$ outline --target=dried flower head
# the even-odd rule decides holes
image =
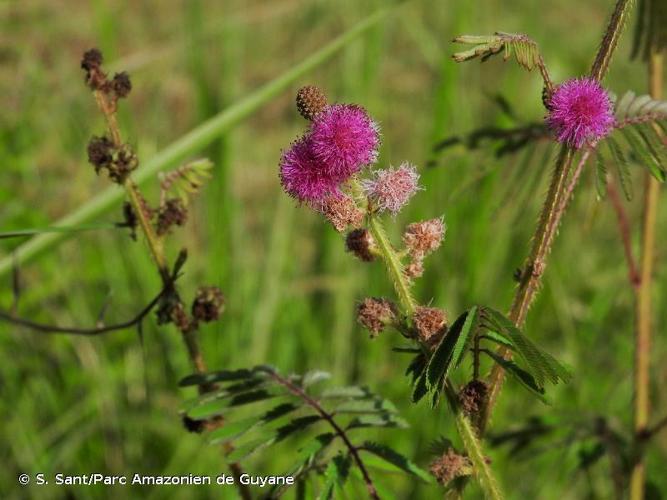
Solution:
[[[280,178],[282,186],[289,195],[302,202],[321,203],[327,196],[338,192],[339,179],[331,177],[323,166],[322,162],[315,157],[311,146],[312,142],[309,135],[307,135],[294,142],[288,150],[283,152],[280,162]]]
[[[130,92],[132,88],[131,80],[127,72],[123,72],[115,74],[111,82],[111,87],[113,91],[118,98],[123,98],[127,96]]]
[[[376,337],[379,333],[383,331],[386,326],[396,321],[397,313],[397,308],[395,304],[387,299],[379,298],[366,298],[358,305],[357,312],[357,319],[371,334],[372,338]]]
[[[446,330],[447,319],[444,311],[438,308],[418,306],[412,318],[420,340],[433,348],[439,341]]]
[[[364,214],[357,206],[353,199],[349,195],[338,192],[327,196],[320,202],[312,206],[321,213],[322,213],[338,232],[344,231],[348,226],[357,227],[362,223]]]
[[[453,448],[449,448],[444,454],[433,461],[430,466],[430,471],[439,483],[444,486],[454,479],[458,477],[466,476],[472,474],[473,469],[471,461],[468,457],[458,454]]]
[[[557,87],[549,98],[548,105],[549,112],[546,119],[547,124],[554,132],[558,141],[562,143],[566,143],[573,147],[580,148],[586,143],[594,142],[608,135],[613,127],[615,122],[612,103],[608,94],[598,81],[592,78],[585,77],[577,79],[568,80]]]
[[[486,403],[489,388],[487,384],[480,380],[472,380],[461,389],[458,396],[461,407],[465,414],[469,416],[474,416],[478,415]]]
[[[103,62],[103,57],[101,52],[97,48],[93,48],[86,51],[83,56],[81,63],[81,68],[88,71],[99,68]]]
[[[191,311],[194,319],[198,321],[209,322],[217,320],[224,309],[225,301],[224,295],[218,287],[214,286],[202,286],[197,290],[195,298],[193,302]]]
[[[296,105],[299,112],[305,119],[312,121],[318,114],[324,110],[327,105],[327,97],[321,89],[315,86],[308,85],[300,88],[297,93],[296,100]]]
[[[404,269],[404,273],[407,278],[411,280],[418,278],[422,276],[424,272],[424,268],[423,261],[420,257],[411,261]]]
[[[156,227],[156,231],[158,235],[162,235],[167,234],[174,225],[183,226],[187,220],[187,210],[181,198],[168,198],[158,212]]]
[[[364,191],[376,208],[380,211],[389,210],[394,216],[402,209],[419,189],[419,175],[414,166],[406,162],[400,165],[399,169],[376,170],[374,178],[363,182]]]
[[[380,142],[378,125],[372,120],[364,109],[355,105],[335,104],[327,107],[314,118],[311,129],[312,151],[316,159],[322,163],[329,177],[334,178],[339,182],[345,181],[352,175],[360,170],[362,166],[370,164],[376,161]]]
[[[108,137],[104,136],[100,137],[95,136],[91,138],[87,147],[88,160],[95,168],[96,173],[99,173],[100,169],[109,167],[113,160],[113,156],[115,149],[113,142]]]
[[[369,262],[375,260],[377,250],[375,241],[369,231],[363,228],[359,228],[351,231],[347,234],[346,241],[346,249],[362,261]]]
[[[408,225],[403,236],[403,241],[410,254],[416,259],[420,259],[436,250],[440,245],[444,237],[446,230],[446,226],[441,218],[437,218]]]

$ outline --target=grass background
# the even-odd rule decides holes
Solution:
[[[446,308],[451,316],[476,303],[507,309],[513,292],[512,274],[524,258],[551,164],[544,146],[498,161],[490,150],[472,154],[457,149],[435,158],[431,148],[439,139],[484,125],[512,125],[492,99],[500,92],[513,105],[520,120],[540,120],[542,113],[540,77],[498,60],[456,66],[450,39],[459,33],[526,32],[538,41],[555,81],[587,72],[613,2],[608,0],[539,2],[529,0],[464,2],[412,1],[199,153],[215,161],[214,177],[196,203],[188,227],[171,238],[171,252],[187,245],[190,256],[182,283],[184,291],[203,283],[220,285],[228,299],[223,320],[201,330],[203,348],[211,368],[229,368],[269,362],[284,371],[329,370],[337,383],[364,383],[393,400],[413,427],[376,436],[426,468],[431,442],[439,436],[455,437],[447,411],[408,403],[409,389],[403,374],[406,359],[389,351],[397,339],[387,335],[371,342],[354,320],[354,303],[366,296],[393,293],[380,265],[363,265],[344,253],[340,235],[282,193],[277,176],[278,154],[305,126],[292,105],[295,89],[310,82],[325,88],[333,100],[363,104],[383,126],[382,166],[408,160],[419,166],[425,189],[392,226],[396,238],[406,222],[443,215],[449,227],[445,246],[427,261],[427,273],[415,289],[421,301]],[[90,46],[101,47],[112,70],[129,70],[135,88],[120,110],[120,124],[142,159],[149,158],[173,140],[307,57],[346,29],[389,1],[261,1],[36,1],[0,3],[0,224],[3,231],[45,226],[94,197],[108,185],[86,162],[85,145],[105,127],[82,80],[79,57]],[[44,336],[0,323],[0,459],[0,492],[4,498],[107,498],[121,490],[98,488],[21,488],[15,479],[20,472],[188,474],[221,473],[219,448],[205,446],[203,437],[183,432],[177,410],[187,393],[176,389],[177,381],[190,370],[177,331],[156,326],[147,322],[143,348],[133,330],[92,339]],[[545,407],[509,382],[493,421],[494,431],[506,430],[535,414],[582,426],[604,414],[617,429],[629,429],[631,417],[633,297],[611,206],[597,198],[591,170],[581,184],[552,253],[542,292],[528,319],[527,333],[574,369],[575,381],[553,391],[554,407]],[[80,234],[21,268],[21,315],[60,324],[93,325],[105,300],[110,302],[108,321],[133,315],[160,287],[146,250],[118,230]],[[505,447],[489,451],[509,498],[609,498],[612,492],[606,458],[587,472],[576,469],[581,446],[561,442],[524,461],[511,456]],[[665,247],[659,236],[652,400],[656,417],[667,411],[665,353]],[[630,35],[626,33],[606,83],[615,93],[646,88],[645,65],[629,59]],[[182,487],[133,490],[131,495],[155,498],[234,498],[234,490]],[[434,498],[440,490],[403,476],[378,475],[402,498]],[[666,492],[667,438],[658,436],[648,454],[649,478]],[[250,462],[248,472],[276,475],[289,465],[289,447]],[[635,169],[634,199],[627,205],[637,232],[643,172]],[[5,275],[0,291],[3,308],[11,304],[11,279]],[[10,255],[20,240],[0,240],[0,256]],[[119,206],[99,219],[100,223],[119,220]],[[665,227],[667,210],[662,206],[657,228]],[[470,499],[481,495],[471,487]]]

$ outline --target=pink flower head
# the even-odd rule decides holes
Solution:
[[[288,150],[283,152],[280,162],[280,178],[282,186],[289,195],[302,202],[318,203],[330,194],[338,192],[338,180],[329,176],[321,163],[313,154],[310,136],[306,135],[294,142]]]
[[[599,140],[610,132],[615,122],[613,111],[613,106],[608,94],[598,81],[587,77],[565,81],[556,88],[548,101],[549,113],[546,119],[547,124],[555,133],[558,141],[580,149],[585,143]]]
[[[354,105],[335,104],[327,107],[314,118],[311,129],[312,147],[313,154],[323,165],[329,176],[343,182],[360,170],[362,166],[370,164],[377,160],[379,143],[379,127],[369,116],[363,108]]]
[[[402,209],[419,189],[418,181],[419,177],[415,167],[406,162],[402,164],[398,169],[389,169],[376,171],[374,179],[363,181],[364,192],[380,211],[388,210],[395,215]]]

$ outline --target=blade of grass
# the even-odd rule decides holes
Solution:
[[[136,183],[140,185],[160,171],[167,169],[210,144],[215,139],[251,115],[305,74],[322,64],[353,40],[383,19],[390,10],[382,9],[369,16],[301,62],[235,104],[200,125],[175,141],[149,160],[139,169],[134,177]],[[16,249],[13,256],[8,256],[0,260],[0,278],[10,272],[14,265],[26,263],[52,247],[67,239],[68,233],[47,233],[38,235]],[[55,226],[76,225],[84,223],[94,218],[122,199],[125,191],[115,186],[105,190],[85,204],[56,222]]]

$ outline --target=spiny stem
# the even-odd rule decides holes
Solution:
[[[383,226],[381,222],[377,216],[371,214],[369,217],[369,226],[372,234],[384,259],[387,269],[394,284],[396,292],[403,307],[408,316],[412,317],[417,307],[417,304],[412,296],[409,283],[404,273],[403,266],[394,249],[389,241]]]
[[[613,54],[616,48],[624,27],[625,22],[634,3],[634,0],[618,0],[597,54],[591,70],[591,77],[599,81],[603,79],[608,69]]]
[[[487,499],[501,500],[503,495],[484,454],[483,449],[476,431],[467,417],[459,409],[457,399],[457,395],[450,383],[446,383],[445,388],[445,392],[451,408],[455,415],[455,421],[458,432],[461,437],[469,459],[472,463],[475,476]]]
[[[578,179],[578,175],[573,177],[573,181],[568,186],[567,182],[576,150],[564,144],[561,149],[540,218],[533,239],[532,247],[510,310],[509,317],[519,329],[523,326],[527,312],[535,297],[546,265],[546,259],[549,253],[563,214],[568,204]],[[598,80],[602,80],[607,72],[611,58],[616,48],[628,14],[633,4],[633,0],[618,0],[592,67],[591,76]],[[496,363],[489,378],[490,388],[488,401],[484,409],[480,427],[483,434],[489,420],[493,408],[497,400],[504,378],[504,370]],[[500,348],[499,353],[507,358],[512,354],[505,348]]]
[[[634,376],[634,429],[637,436],[645,432],[648,424],[650,413],[649,387],[650,381],[651,317],[651,300],[653,269],[655,254],[655,231],[660,183],[647,173],[644,199],[640,275],[640,284],[637,290],[636,303],[635,361]],[[661,99],[663,79],[663,55],[652,49],[649,60],[649,88],[651,96],[655,99]],[[630,500],[639,500],[644,497],[645,485],[645,464],[641,454],[632,471],[630,485]]]

